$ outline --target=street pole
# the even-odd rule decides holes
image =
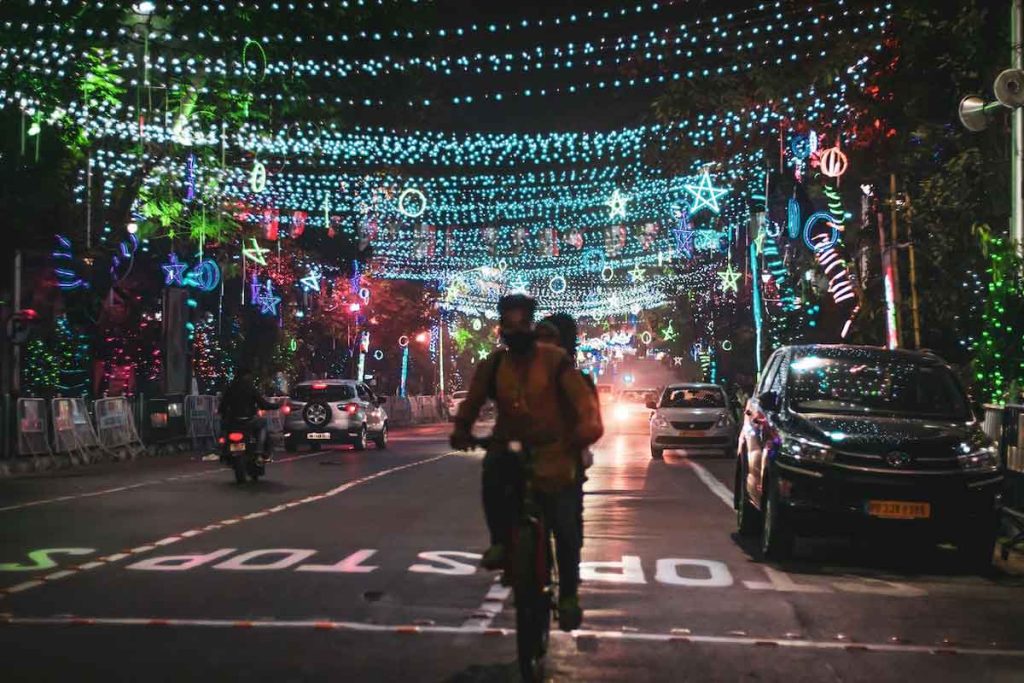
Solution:
[[[886,244],[886,238],[884,226],[884,214],[880,209],[876,216],[878,227],[882,271],[886,309],[886,329],[887,333],[886,344],[889,349],[896,349],[899,345],[899,338],[895,276],[891,249]],[[894,193],[895,177],[893,174],[890,185],[891,193]],[[894,198],[889,200],[894,202]]]
[[[23,257],[21,250],[16,250],[14,262],[14,279],[13,288],[14,292],[12,309],[14,313],[18,313],[22,308],[22,271],[23,265],[22,261]],[[12,370],[11,385],[12,393],[15,397],[20,395],[20,380],[21,344],[12,344]]]
[[[908,209],[907,232],[910,274],[911,300],[911,309],[915,349],[921,349],[921,335],[919,305],[917,286],[915,248],[912,233],[912,212],[910,206],[909,194],[907,198]]]
[[[439,341],[439,395],[443,396],[445,392],[444,357],[444,334],[445,322],[443,309],[440,309]]]
[[[1012,135],[1011,182],[1012,202],[1011,235],[1019,250],[1024,244],[1024,148],[1024,108],[1018,107],[1012,110]],[[1011,19],[1011,64],[1014,69],[1024,68],[1024,6],[1024,0],[1012,0]]]

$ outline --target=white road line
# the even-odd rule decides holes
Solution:
[[[301,499],[259,511],[267,516],[282,511],[335,496],[352,488],[403,470],[437,461],[457,452],[451,451],[440,455],[389,468],[361,478],[347,482],[316,496],[307,496]],[[186,538],[183,534],[177,534],[154,542],[137,547],[122,553],[101,558],[97,566],[104,566],[129,557],[133,559],[158,547],[164,547],[181,541]],[[193,538],[202,534],[240,523],[251,517],[247,516],[239,518],[229,518],[206,526],[198,530],[188,538]],[[43,580],[26,583],[0,591],[0,598],[7,594],[19,592],[44,584]],[[79,567],[79,575],[85,567]]]
[[[719,498],[731,508],[734,506],[734,497],[732,492],[702,465],[692,460],[687,460],[688,463],[702,482]]]
[[[251,628],[289,630],[302,629],[371,633],[508,636],[515,632],[511,629],[401,624],[395,625],[373,624],[361,622],[311,620],[295,620],[116,618],[71,616],[49,617],[25,617],[1,615],[0,625],[61,626],[73,625],[92,626],[147,626],[220,629]],[[724,636],[613,630],[577,630],[567,634],[553,630],[551,636],[556,639],[591,638],[621,641],[689,643],[710,645],[769,646],[792,649],[861,652],[878,652],[898,654],[951,654],[996,657],[1024,658],[1024,649],[968,647],[942,644],[936,645],[919,645],[885,642],[822,641],[818,640],[728,635]]]
[[[485,629],[490,627],[494,619],[503,609],[506,601],[511,593],[511,588],[500,585],[500,575],[494,581],[480,606],[463,624],[464,629]]]
[[[44,505],[64,502],[132,490],[143,487],[186,479],[204,476],[224,471],[224,467],[216,467],[197,473],[193,473],[162,479],[147,480],[139,483],[88,492],[32,501],[1,507],[0,512],[6,512]],[[284,463],[323,455],[322,451],[274,460],[275,463]]]

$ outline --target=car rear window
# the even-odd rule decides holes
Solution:
[[[357,396],[354,387],[346,384],[340,385],[313,385],[301,385],[295,388],[292,392],[291,399],[300,402],[307,403],[313,401],[325,401],[329,402],[351,400]]]
[[[720,389],[710,388],[667,388],[663,394],[660,407],[667,408],[721,408],[726,407],[724,394]]]

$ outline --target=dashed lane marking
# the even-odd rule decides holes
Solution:
[[[511,636],[515,633],[512,629],[471,626],[448,626],[404,624],[390,625],[328,620],[297,620],[117,618],[70,616],[44,617],[25,617],[0,614],[0,624],[11,626],[83,626],[244,629],[312,630],[396,634]],[[772,638],[749,636],[726,636],[651,632],[631,630],[591,630],[581,629],[568,634],[552,630],[552,637],[562,640],[577,638],[605,640],[689,644],[725,645],[866,653],[949,655],[1024,658],[1024,649],[993,647],[970,647],[947,643],[918,645],[898,642],[851,642],[847,640],[824,641],[786,637]]]
[[[475,628],[484,629],[490,627],[494,619],[503,609],[505,604],[511,593],[511,588],[501,585],[499,575],[494,581],[479,608],[464,622],[463,627],[471,629]]]
[[[5,512],[98,496],[127,491],[158,484],[168,483],[206,476],[211,474],[225,471],[224,467],[214,467],[201,471],[164,478],[147,480],[133,484],[87,492],[33,501],[0,507],[0,512]],[[295,461],[323,455],[322,451],[273,460],[276,464]]]
[[[77,567],[76,573],[108,565],[130,557],[134,558],[158,547],[163,547],[219,529],[237,524],[253,518],[250,514],[242,517],[228,518],[201,528],[189,530],[154,542],[100,558],[96,561]],[[437,461],[457,452],[451,451],[440,455],[389,468],[339,485],[319,495],[309,496],[284,504],[275,506],[258,512],[265,516],[310,503],[333,497],[355,487],[400,471]],[[22,592],[41,585],[45,585],[45,581],[38,580],[26,582],[12,587],[0,589],[0,598],[10,594]]]

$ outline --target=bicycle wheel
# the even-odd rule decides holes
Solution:
[[[546,553],[539,552],[542,538],[538,524],[524,524],[520,526],[516,545],[513,569],[515,573],[514,588],[518,661],[522,679],[531,682],[544,680],[544,661],[550,629],[551,599],[542,569],[547,568]],[[544,563],[540,568],[538,562]]]

